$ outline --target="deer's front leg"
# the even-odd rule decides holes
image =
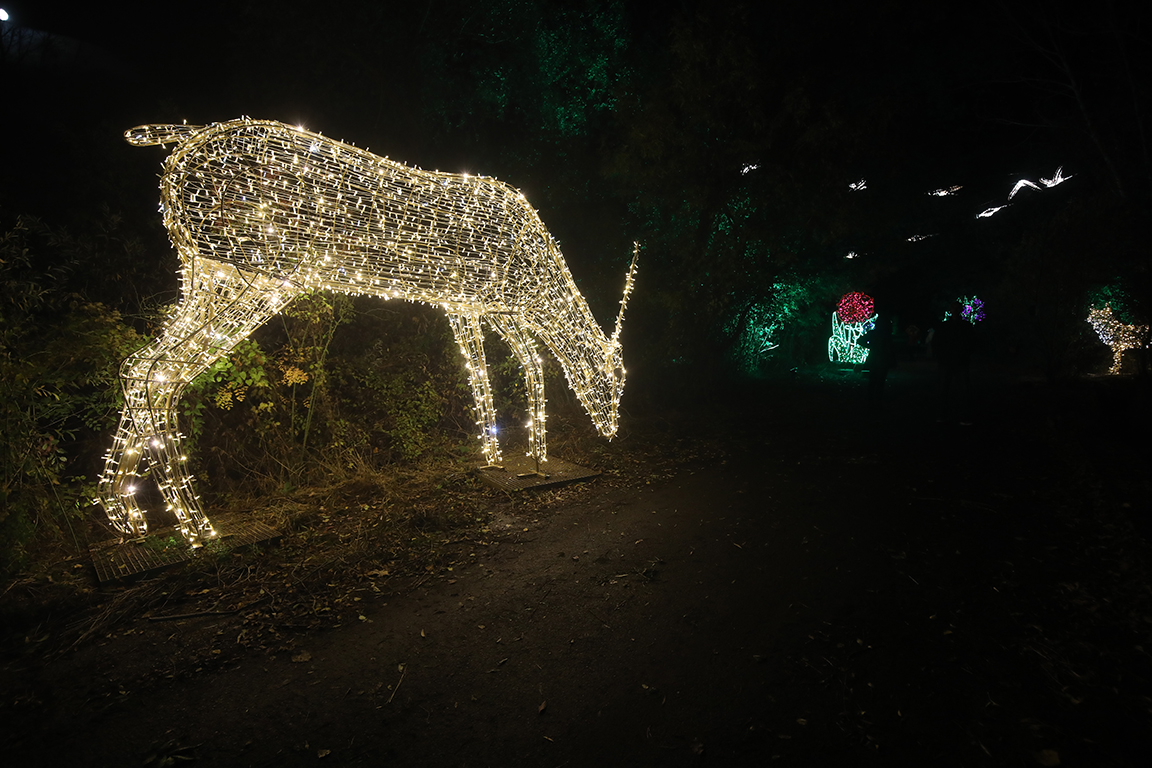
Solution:
[[[276,312],[291,298],[291,287],[264,277],[254,278],[226,265],[216,264],[209,270],[188,273],[181,303],[156,342],[127,359],[121,369],[125,398],[125,408],[112,452],[108,456],[100,485],[101,501],[114,528],[137,536],[146,532],[145,518],[134,497],[139,460],[146,456],[169,511],[176,516],[180,532],[192,546],[216,535],[195,491],[177,428],[176,405],[185,386]]]
[[[99,484],[100,501],[113,527],[122,533],[138,537],[147,533],[147,519],[137,500],[137,489],[142,479],[137,471],[142,460],[149,465],[170,512],[176,516],[180,532],[189,543],[196,545],[215,534],[195,495],[177,429],[175,408],[179,397],[191,374],[187,360],[174,359],[173,354],[177,347],[189,345],[190,339],[176,339],[165,335],[151,345],[127,359],[121,369],[125,403],[119,427]],[[198,360],[192,368],[199,368],[202,361]]]
[[[180,365],[168,358],[173,342],[164,337],[126,360],[121,369],[125,403],[114,442],[98,486],[100,501],[114,529],[131,536],[140,537],[147,533],[147,519],[137,500],[137,491],[142,479],[138,470],[142,460],[151,468],[161,492],[168,503],[168,509],[176,515],[181,533],[193,544],[215,534],[191,490],[191,479],[187,473],[176,425],[175,404],[185,384],[166,370]]]
[[[456,340],[466,360],[466,365],[473,393],[477,417],[477,424],[481,429],[482,448],[487,466],[498,466],[501,460],[491,386],[489,381],[483,343],[483,331],[479,314],[458,314],[450,313],[448,317]]]
[[[543,371],[538,349],[534,340],[514,319],[493,315],[488,318],[513,352],[521,366],[525,377],[528,400],[529,418],[529,454],[542,463],[547,461],[545,396]]]
[[[99,502],[113,528],[120,533],[136,538],[144,536],[147,532],[147,521],[135,498],[137,475],[136,471],[143,456],[143,440],[136,422],[137,409],[132,406],[133,401],[142,402],[145,398],[142,388],[126,386],[124,393],[125,404],[110,452],[106,456],[105,468],[99,479],[98,486]]]
[[[143,448],[147,453],[168,511],[176,516],[178,531],[191,546],[197,546],[207,539],[215,538],[216,534],[195,492],[193,476],[188,471],[187,458],[181,445],[183,438],[178,429],[176,408],[181,394],[188,383],[205,368],[221,356],[222,352],[215,352],[192,359],[157,359],[150,366],[145,386],[149,407],[141,422],[147,425]],[[166,374],[163,369],[175,369],[173,374]]]

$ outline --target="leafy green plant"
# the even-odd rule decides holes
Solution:
[[[86,476],[84,464],[91,462],[95,447],[112,428],[121,403],[116,371],[121,360],[144,342],[137,332],[123,321],[119,313],[68,288],[74,274],[86,266],[53,250],[51,231],[39,221],[19,218],[0,235],[0,379],[5,385],[5,395],[0,401],[0,548],[3,554],[2,571],[22,561],[24,549],[37,533],[60,534],[62,525],[72,531],[73,544],[80,545],[73,523],[87,513],[93,484]]]
[[[237,404],[244,402],[251,390],[269,388],[268,363],[267,357],[257,342],[247,339],[237,344],[229,354],[218,361],[189,384],[182,399],[182,414],[187,420],[187,427],[190,438],[190,448],[194,446],[203,431],[206,410],[211,407],[227,411]]]

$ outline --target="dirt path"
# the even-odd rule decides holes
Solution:
[[[1045,412],[1023,395],[987,397],[976,429],[935,421],[924,379],[911,369],[895,380],[886,413],[864,413],[856,390],[825,390],[696,427],[724,441],[728,455],[625,486],[594,482],[535,519],[508,519],[488,543],[461,542],[460,565],[423,581],[388,579],[377,596],[363,599],[357,619],[330,631],[301,632],[286,651],[241,654],[230,663],[164,678],[164,645],[179,646],[192,625],[227,642],[242,630],[232,617],[206,617],[160,626],[139,621],[136,634],[108,639],[23,678],[39,700],[41,733],[8,736],[19,764],[162,765],[167,757],[192,757],[195,765],[396,765],[463,766],[848,764],[907,765],[1135,765],[1137,736],[1148,733],[1149,666],[1135,625],[1113,610],[1074,605],[1076,585],[1103,580],[1109,567],[1102,547],[1129,547],[1133,568],[1143,567],[1140,539],[1088,541],[1074,518],[1088,516],[1094,502],[1068,494],[1091,488],[1087,478],[1072,483],[1057,446],[1037,430]],[[1139,588],[1125,596],[1124,617],[1148,603]],[[125,661],[135,651],[151,661]]]

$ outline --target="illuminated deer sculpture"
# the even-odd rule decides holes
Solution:
[[[243,119],[205,126],[145,125],[125,132],[132,145],[176,144],[165,163],[160,185],[164,222],[181,261],[182,297],[157,340],[122,363],[124,410],[99,485],[100,501],[113,527],[125,535],[143,536],[148,524],[135,496],[140,461],[148,463],[184,537],[195,546],[216,535],[196,494],[176,426],[175,407],[185,386],[301,293],[315,288],[441,305],[468,365],[485,461],[496,466],[501,458],[483,346],[483,324],[491,326],[508,344],[524,371],[529,403],[529,454],[546,462],[544,381],[536,342],[550,349],[601,436],[614,436],[625,379],[619,333],[637,262],[634,253],[613,335],[605,336],[576,286],[558,249],[535,211],[518,191],[491,178],[422,171],[311,132],[275,122]]]

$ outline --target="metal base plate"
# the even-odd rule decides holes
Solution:
[[[175,528],[160,529],[139,541],[114,539],[90,546],[90,554],[99,582],[103,583],[146,576],[178,563],[189,560],[201,553],[219,553],[232,551],[258,543],[277,543],[281,537],[280,532],[258,521],[246,519],[212,521],[219,537],[196,549],[190,548]]]
[[[540,465],[541,475],[536,474],[536,461],[530,456],[514,456],[504,458],[501,467],[485,467],[476,469],[477,477],[487,484],[501,490],[512,491],[555,487],[600,476],[600,472],[553,457]]]

